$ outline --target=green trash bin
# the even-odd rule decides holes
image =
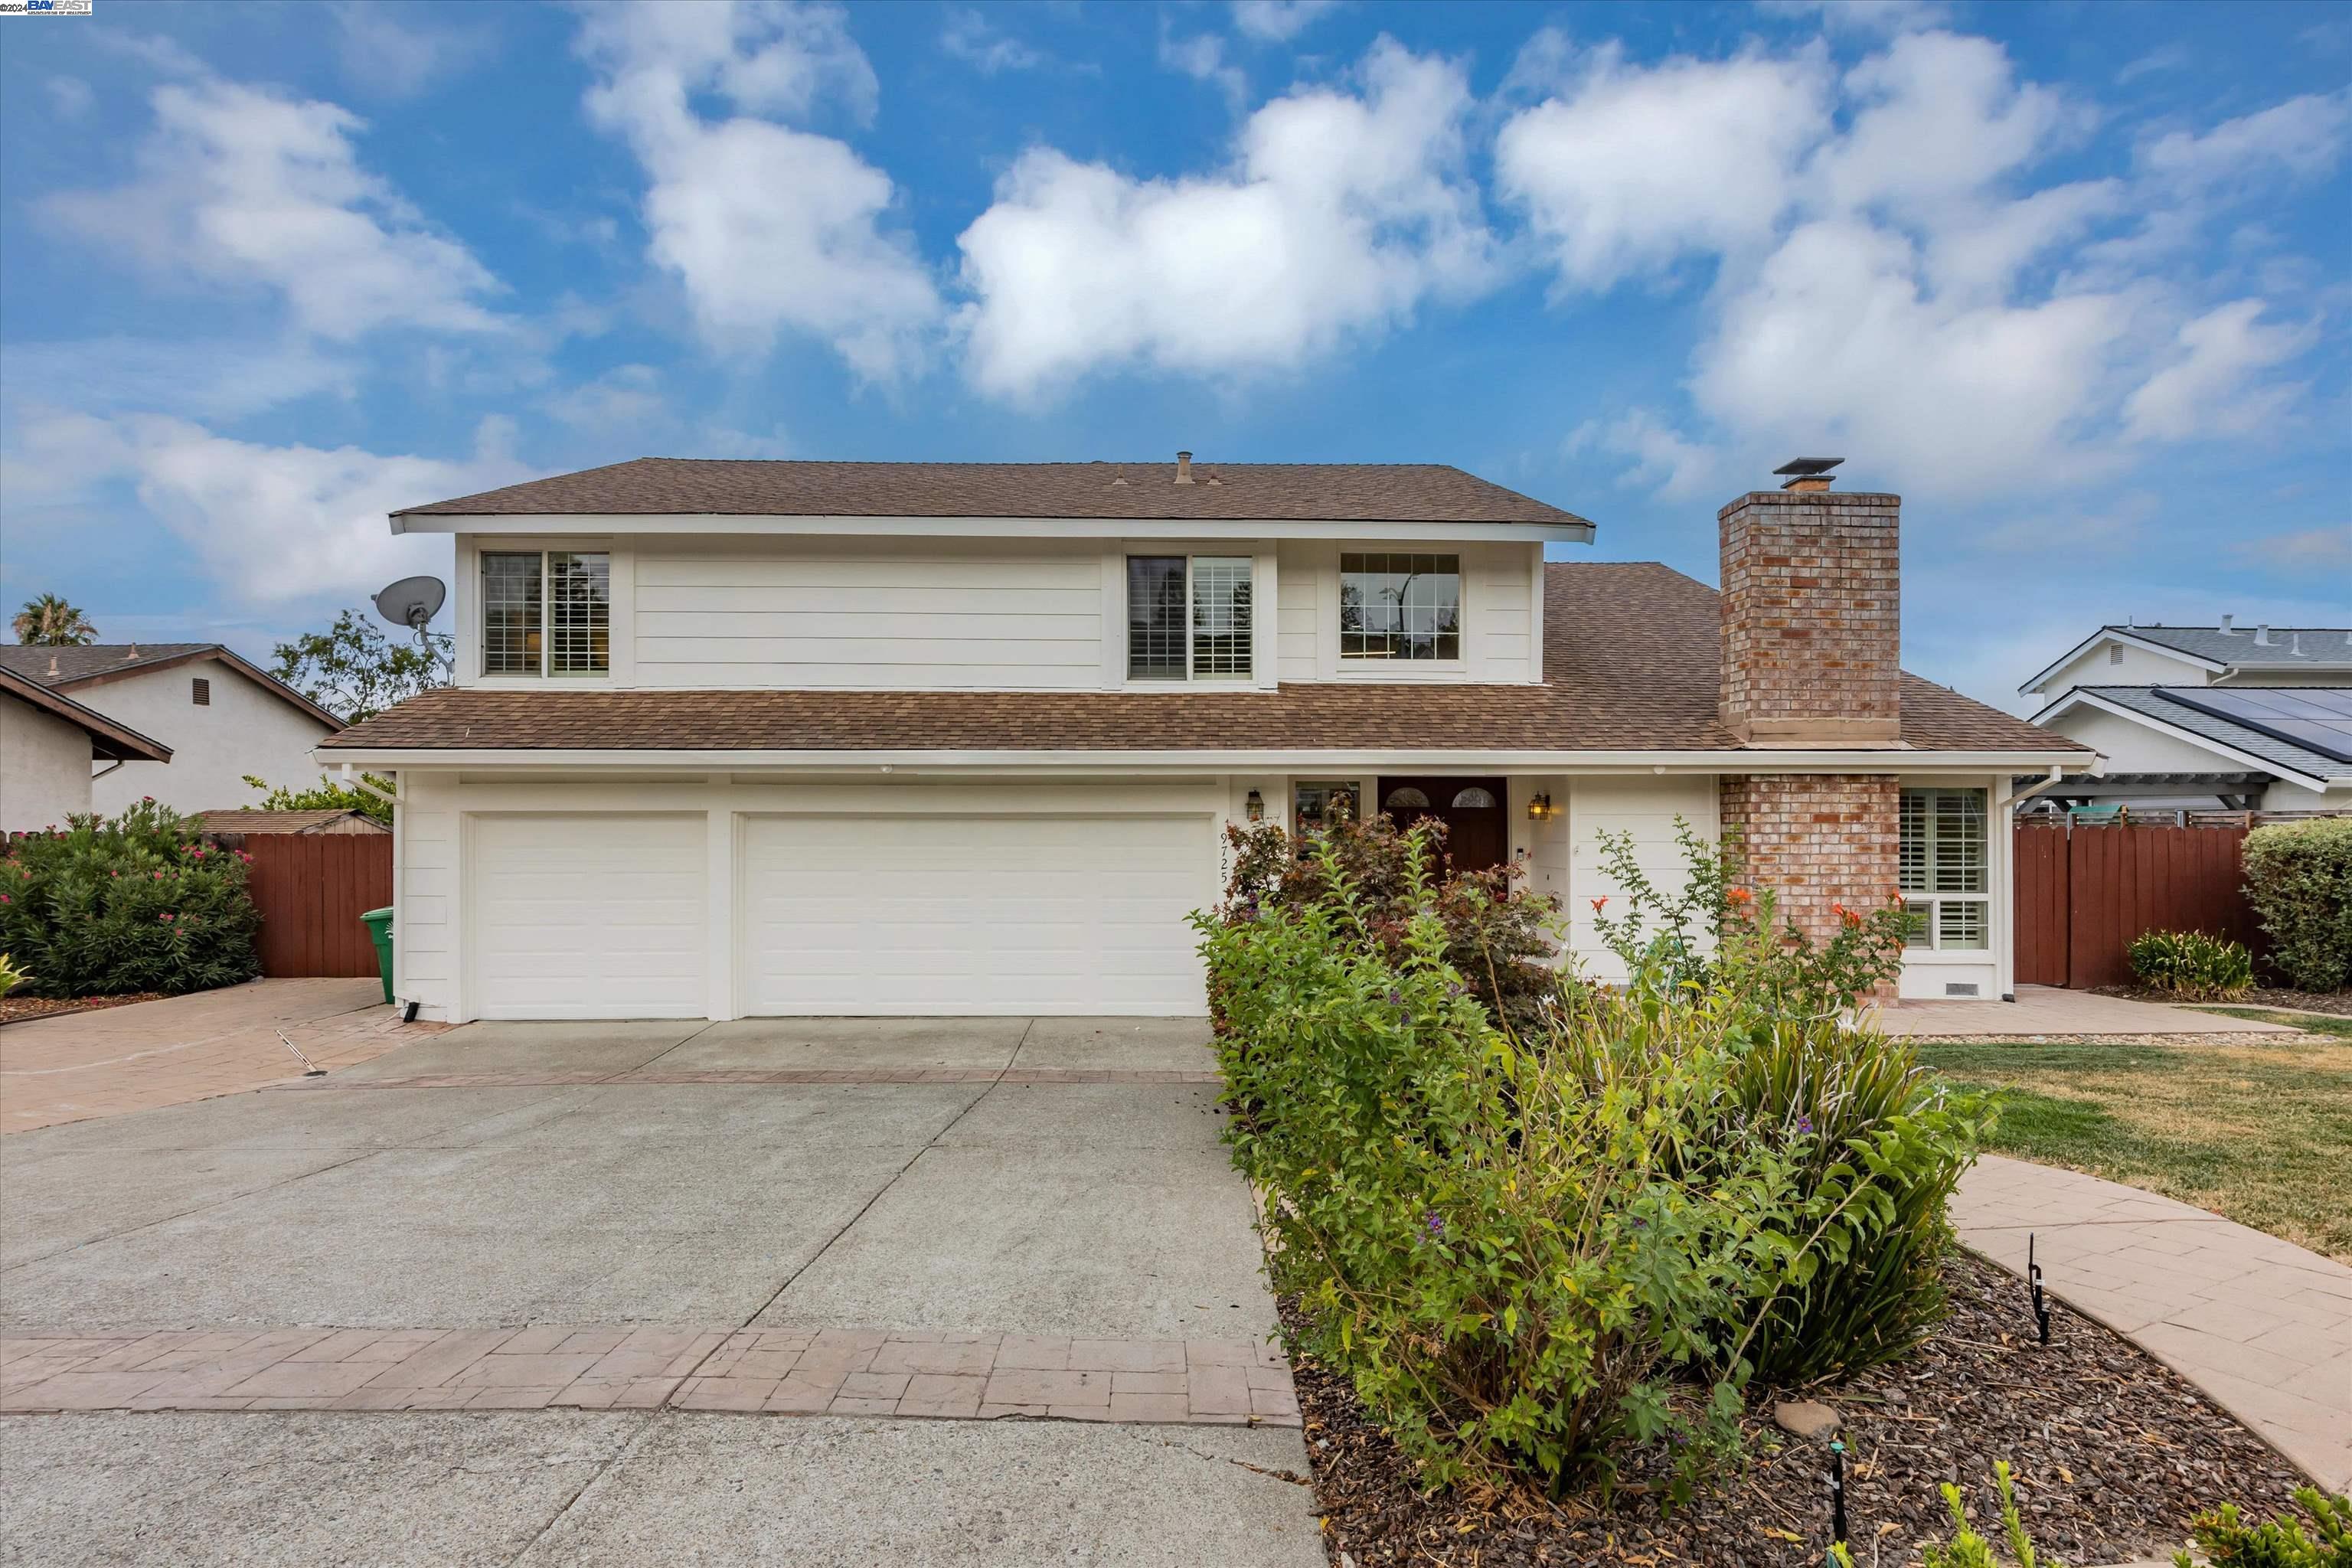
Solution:
[[[394,910],[388,907],[366,911],[360,917],[368,928],[378,956],[383,1002],[388,1005],[394,1002],[394,934],[392,930]]]

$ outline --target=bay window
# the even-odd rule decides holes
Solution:
[[[1907,944],[1915,949],[1979,951],[1990,948],[1990,916],[1987,791],[1965,788],[1906,788],[1901,791],[1899,823],[1899,889],[1912,924]]]
[[[610,557],[606,552],[484,552],[479,559],[482,609],[482,672],[485,676],[562,677],[606,674],[610,667]]]
[[[1133,556],[1128,559],[1129,679],[1139,680],[1247,680],[1253,673],[1252,562],[1248,557],[1175,556]]]

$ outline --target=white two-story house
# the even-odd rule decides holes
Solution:
[[[1304,829],[1348,810],[1444,818],[1460,864],[1520,859],[1569,913],[1575,958],[1602,973],[1591,900],[1610,897],[1596,835],[1628,830],[1648,867],[1671,873],[1677,816],[1709,836],[1738,828],[1749,873],[1811,929],[1899,893],[1924,917],[1906,993],[1994,996],[2011,988],[2004,809],[2022,774],[2044,781],[2090,761],[2083,748],[1897,670],[1896,497],[1832,492],[1824,477],[1742,497],[1723,510],[1726,595],[1659,565],[1551,563],[1546,549],[1590,542],[1584,519],[1451,468],[1414,465],[1200,465],[1174,462],[1013,464],[638,460],[396,512],[394,529],[456,535],[457,680],[326,740],[318,757],[398,776],[396,992],[435,1018],[554,1018],[872,1014],[1198,1015],[1205,997],[1188,915],[1218,897],[1225,824],[1269,819]]]

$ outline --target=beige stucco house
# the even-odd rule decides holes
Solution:
[[[173,758],[170,748],[67,696],[22,677],[0,662],[0,833],[26,833],[62,826],[69,816],[90,812],[94,779],[133,763],[164,767]]]

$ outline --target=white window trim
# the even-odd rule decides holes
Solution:
[[[1242,692],[1275,689],[1276,684],[1275,629],[1279,616],[1273,596],[1278,590],[1273,546],[1263,542],[1253,551],[1234,548],[1228,541],[1183,542],[1129,541],[1115,552],[1106,554],[1104,600],[1107,634],[1103,641],[1106,684],[1109,689],[1133,692]],[[1129,673],[1128,560],[1131,557],[1165,558],[1181,556],[1186,563],[1186,672],[1183,678],[1136,678]],[[1249,675],[1201,677],[1192,674],[1192,563],[1196,557],[1249,561],[1252,611]]]
[[[1924,942],[1906,945],[1906,961],[1949,963],[1982,963],[1991,961],[2000,937],[1995,926],[1994,889],[1998,880],[1993,865],[1996,826],[1991,814],[1990,792],[1980,785],[1903,783],[1899,787],[1897,824],[1900,834],[1901,816],[1899,794],[1970,793],[1984,797],[1983,825],[1984,837],[1980,851],[1985,891],[1979,893],[1929,891],[1901,886],[1899,844],[1898,848],[1898,896],[1906,908],[1927,911]],[[1948,947],[1942,944],[1940,910],[1945,903],[1982,905],[1984,941],[1980,945]]]
[[[1407,543],[1351,539],[1332,543],[1321,558],[1317,608],[1317,649],[1321,680],[1334,683],[1408,684],[1418,682],[1458,683],[1473,679],[1473,671],[1483,668],[1473,637],[1477,608],[1473,551],[1449,539],[1442,549],[1427,550],[1421,542]],[[1342,561],[1347,553],[1397,553],[1401,552],[1454,554],[1460,563],[1460,630],[1462,657],[1453,660],[1383,660],[1344,657],[1340,651],[1340,620],[1343,580]]]
[[[542,690],[635,686],[635,552],[625,541],[609,537],[577,535],[541,535],[527,537],[460,538],[455,556],[457,650],[455,682],[457,687],[503,690]],[[480,557],[485,553],[527,553],[541,552],[604,553],[608,557],[608,668],[603,673],[528,676],[486,674]]]

